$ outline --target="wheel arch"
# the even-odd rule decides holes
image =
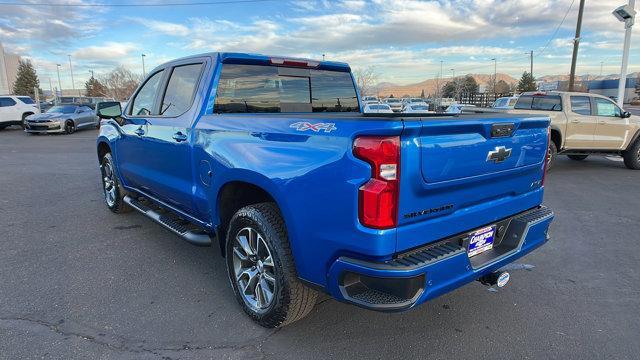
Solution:
[[[98,162],[101,163],[103,157],[108,153],[112,153],[111,147],[110,146],[106,141],[100,140],[99,139],[97,146],[97,148]]]
[[[237,211],[243,207],[254,204],[269,202],[274,203],[280,212],[283,219],[285,218],[281,204],[278,199],[266,184],[259,184],[253,181],[249,181],[245,179],[236,179],[234,180],[229,180],[220,187],[217,193],[215,208],[218,225],[216,228],[216,234],[222,257],[225,254],[226,234],[230,220]]]
[[[561,151],[562,147],[562,141],[563,143],[562,135],[561,131],[557,128],[555,127],[551,127],[551,141],[553,141],[558,151]]]

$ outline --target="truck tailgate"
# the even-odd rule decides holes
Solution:
[[[406,121],[403,133],[402,161],[400,174],[399,226],[397,238],[397,252],[412,248],[488,224],[531,208],[540,204],[542,195],[541,186],[548,139],[549,118],[544,116],[533,116],[499,115],[493,114],[461,117],[457,119],[423,119],[419,121]]]

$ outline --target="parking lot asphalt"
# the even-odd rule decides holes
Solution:
[[[0,341],[0,359],[62,359],[81,358],[104,359],[194,359],[199,358],[248,359],[417,359],[479,358],[486,359],[637,359],[640,355],[640,190],[640,171],[627,170],[619,158],[591,157],[580,163],[561,157],[547,178],[545,203],[556,212],[549,243],[511,266],[511,282],[497,292],[475,282],[406,313],[390,314],[372,312],[321,297],[312,313],[305,319],[277,331],[260,328],[241,312],[229,287],[223,261],[215,247],[201,248],[191,246],[138,213],[114,215],[103,204],[96,158],[94,129],[67,136],[28,136],[16,128],[0,131]]]

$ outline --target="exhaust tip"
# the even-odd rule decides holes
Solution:
[[[506,286],[510,279],[510,274],[505,271],[498,271],[483,276],[478,279],[483,285],[492,286],[496,286],[499,288]]]

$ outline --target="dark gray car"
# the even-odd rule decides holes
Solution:
[[[99,120],[95,113],[95,111],[88,106],[84,105],[67,104],[54,106],[49,109],[44,113],[28,116],[25,120],[25,132],[30,133],[65,133],[70,134],[80,129],[87,128],[96,128],[99,124]]]

